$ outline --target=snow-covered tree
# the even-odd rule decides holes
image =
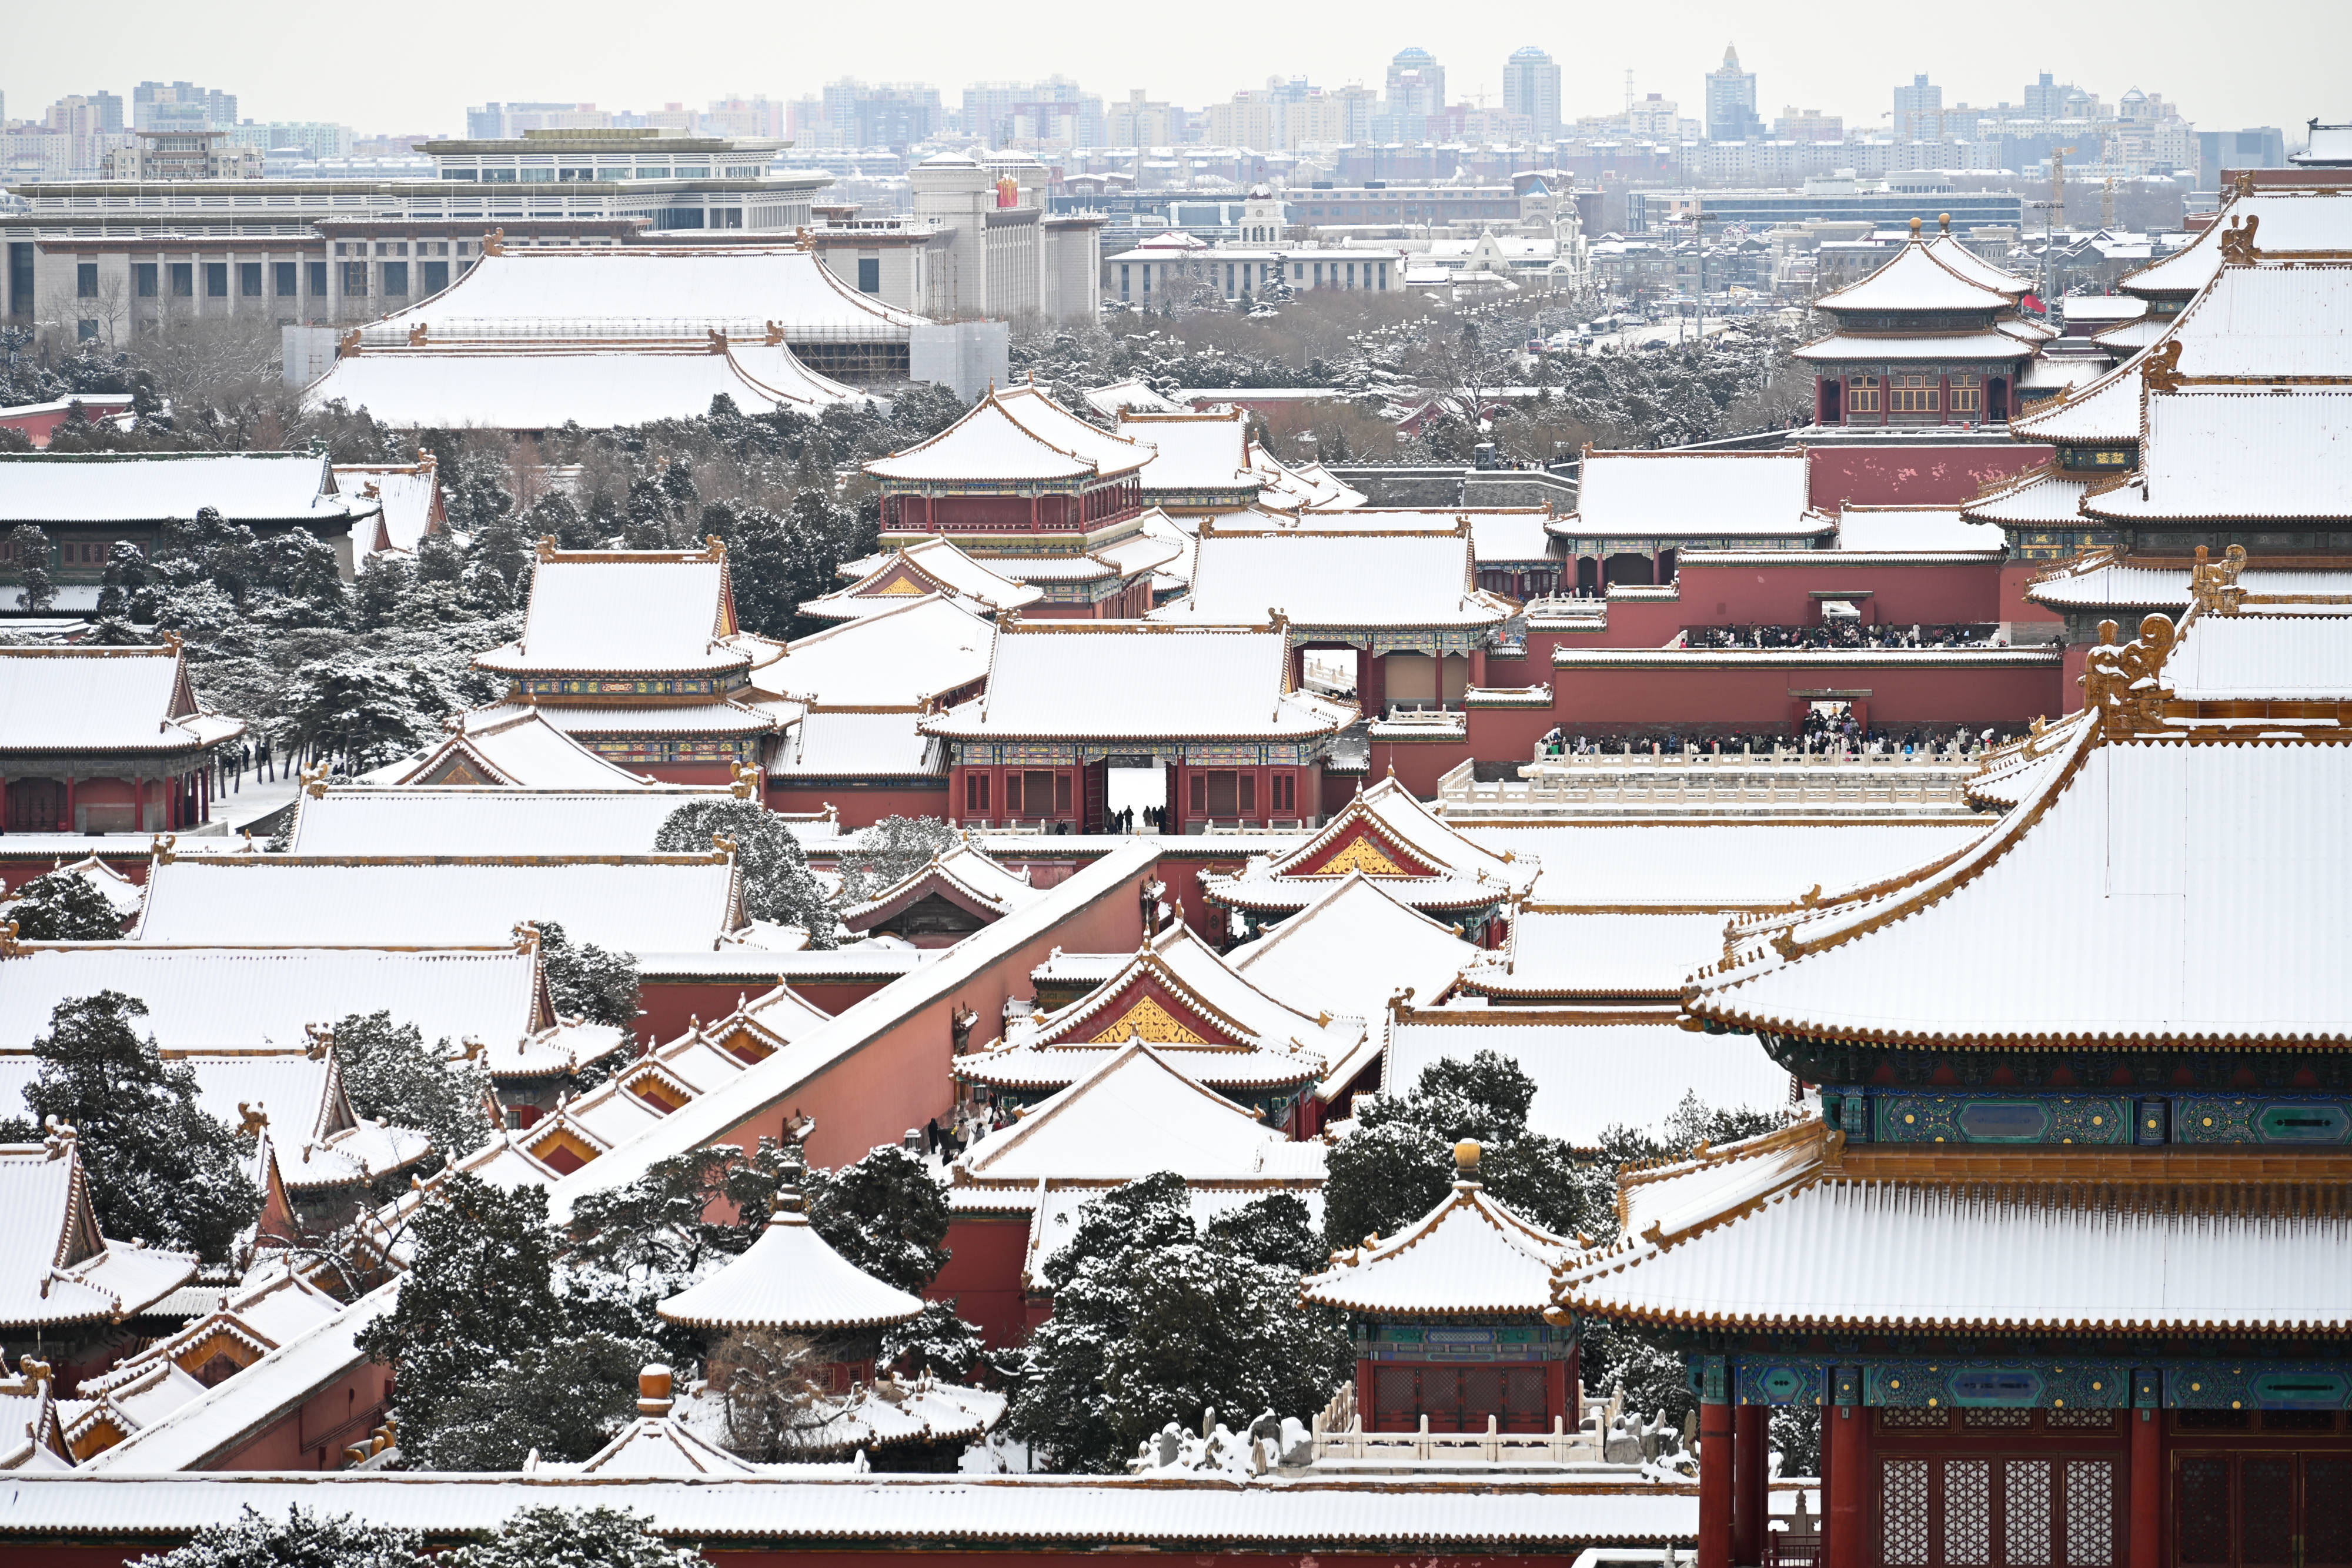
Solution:
[[[1607,1175],[1579,1165],[1564,1142],[1529,1130],[1526,1119],[1536,1084],[1514,1060],[1486,1050],[1467,1061],[1446,1059],[1432,1064],[1409,1093],[1366,1102],[1360,1109],[1358,1128],[1331,1149],[1325,1194],[1325,1235],[1333,1248],[1355,1246],[1369,1233],[1391,1234],[1436,1206],[1454,1178],[1454,1145],[1473,1138],[1482,1144],[1482,1180],[1489,1194],[1538,1225],[1566,1234],[1591,1226]]]
[[[1205,1241],[1256,1261],[1302,1273],[1321,1270],[1328,1261],[1329,1249],[1314,1226],[1306,1202],[1295,1193],[1278,1192],[1263,1197],[1212,1220],[1202,1235]]]
[[[425,1130],[444,1159],[453,1160],[481,1146],[492,1130],[486,1108],[489,1089],[487,1072],[478,1061],[451,1059],[451,1043],[445,1040],[428,1045],[414,1023],[395,1023],[387,1009],[364,1015],[350,1014],[333,1026],[333,1040],[347,1093],[357,1113]]]
[[[18,937],[28,940],[66,941],[113,940],[122,936],[122,917],[100,888],[81,873],[52,872],[26,882],[5,911],[6,918],[16,923]]]
[[[903,1291],[919,1294],[948,1260],[945,1239],[950,1218],[945,1188],[926,1160],[897,1145],[885,1145],[834,1172],[811,1171],[807,1177],[809,1219],[813,1228],[839,1253],[864,1271]]]
[[[582,1510],[535,1506],[520,1511],[488,1541],[462,1546],[440,1560],[450,1568],[702,1568],[703,1561],[695,1552],[668,1545],[651,1531],[650,1521],[628,1512],[602,1506]]]
[[[811,870],[801,844],[780,817],[754,800],[731,800],[690,803],[669,814],[657,831],[654,848],[661,852],[708,852],[717,836],[732,841],[742,876],[746,909],[751,917],[800,927],[808,931],[813,947],[828,948],[836,946],[836,919]]]
[[[1195,1237],[1184,1183],[1172,1173],[1162,1173],[1098,1198],[1046,1269],[1055,1286],[1053,1315],[1031,1337],[1025,1369],[1004,1425],[1058,1469],[1108,1472],[1118,1469],[1140,1439],[1171,1421],[1196,1427],[1205,1409],[1305,1411],[1319,1408],[1346,1375],[1350,1351],[1344,1333],[1328,1314],[1300,1308],[1297,1270],[1259,1261],[1222,1242],[1204,1244]]]
[[[698,1150],[659,1161],[627,1186],[580,1196],[573,1209],[564,1262],[573,1297],[593,1296],[609,1321],[657,1343],[674,1364],[700,1361],[709,1349],[705,1332],[667,1323],[655,1311],[659,1301],[677,1293],[753,1243],[767,1220],[783,1163],[773,1139],[762,1139],[755,1154],[747,1156],[730,1145]]]
[[[821,1377],[827,1357],[810,1337],[756,1328],[729,1334],[711,1358],[726,1371],[719,1393],[729,1450],[757,1463],[790,1462],[812,1458],[815,1437],[830,1417],[824,1403],[826,1385]]]
[[[542,965],[558,1015],[623,1028],[632,1027],[638,1014],[639,979],[634,956],[612,952],[592,943],[572,941],[558,922],[541,922]]]
[[[20,609],[30,614],[44,614],[54,605],[56,591],[50,566],[51,541],[45,531],[33,523],[24,523],[11,529],[5,537],[7,553],[14,565],[14,574],[20,591]]]
[[[353,773],[373,769],[415,750],[429,737],[438,735],[439,721],[455,707],[428,668],[414,659],[341,656],[304,665],[294,674],[287,695],[287,737],[291,743],[340,761]]]
[[[656,1353],[652,1343],[612,1333],[590,1302],[584,1312],[558,1290],[556,1263],[561,1239],[548,1223],[547,1193],[536,1186],[504,1192],[467,1175],[457,1175],[440,1185],[415,1218],[415,1257],[394,1311],[362,1331],[361,1349],[394,1368],[403,1449],[426,1469],[514,1469],[534,1448],[549,1459],[583,1459],[610,1437],[633,1409],[635,1370]]]
[[[0,1124],[0,1139],[32,1142],[48,1117],[76,1129],[101,1230],[110,1237],[195,1252],[209,1261],[221,1261],[259,1208],[259,1197],[243,1167],[243,1152],[235,1130],[200,1109],[193,1070],[163,1060],[152,1035],[142,1039],[137,1024],[147,1013],[144,1003],[113,990],[58,1003],[47,1033],[31,1042],[40,1070],[22,1092],[35,1123]]]
[[[205,1526],[173,1551],[135,1559],[131,1568],[428,1568],[433,1559],[425,1553],[423,1535],[415,1531],[354,1521],[348,1515],[324,1515],[292,1505],[283,1520],[266,1518],[249,1505],[231,1522]]]
[[[845,902],[853,904],[871,897],[905,878],[962,841],[959,831],[940,819],[929,817],[909,818],[894,815],[882,820],[859,832],[855,849],[841,854],[838,870],[843,879]]]

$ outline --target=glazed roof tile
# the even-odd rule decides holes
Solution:
[[[1454,1316],[1538,1315],[1551,1303],[1551,1273],[1570,1254],[1570,1243],[1528,1222],[1489,1197],[1476,1180],[1460,1180],[1438,1207],[1391,1238],[1334,1254],[1329,1269],[1300,1281],[1301,1301],[1370,1317],[1442,1315]]]
[[[787,412],[813,417],[829,407],[865,405],[869,397],[809,370],[787,348],[750,343],[714,350],[704,343],[687,341],[670,345],[502,344],[497,347],[378,349],[343,357],[303,392],[303,406],[315,412],[337,402],[369,413],[380,426],[404,429],[557,430],[570,423],[594,431],[706,417],[715,398],[725,395],[748,417]]]
[[[1832,520],[1811,508],[1807,456],[1794,450],[1754,454],[1682,454],[1594,451],[1584,458],[1577,512],[1552,524],[1554,534],[1618,537],[1805,537],[1829,532]]]
[[[829,1246],[802,1213],[780,1209],[751,1249],[707,1279],[660,1302],[657,1310],[666,1322],[705,1329],[764,1329],[803,1333],[878,1327],[907,1322],[921,1313],[922,1301],[862,1271]]]
[[[923,720],[925,733],[968,739],[1121,737],[1159,737],[1308,738],[1336,732],[1355,716],[1353,707],[1284,689],[1288,665],[1287,636],[1281,632],[1242,626],[1187,628],[1113,622],[1029,622],[999,630],[986,694]]]
[[[1018,386],[991,392],[954,424],[907,450],[866,464],[866,471],[880,479],[911,482],[1022,482],[1108,478],[1136,474],[1155,455],[1152,448],[1104,431],[1071,414],[1034,387]]]
[[[1475,587],[1475,560],[1467,528],[1444,533],[1375,531],[1359,534],[1318,528],[1228,533],[1206,528],[1198,539],[1191,593],[1186,599],[1151,613],[1150,620],[1172,624],[1234,624],[1263,621],[1272,609],[1297,627],[1498,628],[1509,613],[1508,602]]]
[[[712,674],[749,667],[750,655],[724,641],[736,631],[723,555],[697,552],[556,552],[537,563],[521,634],[515,643],[476,657],[477,666],[499,673]]]

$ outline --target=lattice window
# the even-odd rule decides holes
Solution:
[[[2049,1568],[2052,1553],[2052,1466],[2047,1460],[2005,1460],[2003,1471],[2003,1554],[2009,1568]]]
[[[1891,388],[1892,411],[1897,413],[1934,413],[1940,409],[1942,391],[1940,378],[1924,373],[1904,373],[1894,377]]]
[[[1962,1412],[1962,1423],[1965,1427],[1981,1429],[1988,1428],[2020,1429],[2031,1427],[2033,1412],[2030,1409],[1986,1408],[1970,1408]]]
[[[2228,1564],[2231,1555],[2230,1467],[2227,1459],[2197,1458],[2181,1460],[2179,1474],[2177,1537],[2179,1560],[2183,1564]]]
[[[2352,1563],[2352,1458],[2309,1456],[2305,1458],[2305,1563],[2315,1568]]]
[[[1414,1368],[1383,1365],[1375,1367],[1373,1409],[1379,1421],[1411,1425],[1420,1414],[1420,1394]]]
[[[2289,1455],[2246,1457],[2241,1462],[2241,1534],[2239,1561],[2250,1568],[2261,1564],[2285,1564],[2296,1563],[2294,1506],[2295,1459]]]
[[[2181,1409],[2175,1412],[2176,1429],[2186,1431],[2245,1430],[2250,1425],[2250,1413],[2243,1410],[2196,1409]]]
[[[2261,1417],[2262,1429],[2267,1432],[2327,1432],[2335,1429],[2336,1416],[2332,1410],[2274,1410],[2263,1412]]]
[[[1991,1542],[1991,1461],[1981,1459],[1952,1459],[1943,1465],[1944,1488],[1942,1530],[1944,1563],[1949,1568],[1981,1568],[1990,1562]]]
[[[2054,1409],[2045,1413],[2045,1426],[2052,1429],[2110,1429],[2115,1426],[2117,1413],[2111,1410],[2091,1409]]]
[[[1927,1429],[1941,1430],[1949,1426],[1949,1411],[1934,1408],[1885,1407],[1878,1411],[1878,1425],[1882,1430]]]
[[[2106,1460],[2070,1460],[2065,1463],[2064,1550],[2068,1568],[2105,1568],[2114,1561],[2114,1464]]]
[[[1878,378],[1872,376],[1853,377],[1850,382],[1847,407],[1852,413],[1874,413],[1880,411],[1881,390]]]
[[[1929,1544],[1928,1511],[1929,1467],[1926,1459],[1886,1460],[1882,1478],[1882,1540],[1884,1562],[1889,1568],[1927,1568]]]
[[[1549,1428],[1547,1376],[1542,1366],[1507,1368],[1504,1376],[1503,1426],[1507,1430],[1542,1431]]]
[[[1950,409],[1955,415],[1976,415],[1981,413],[1983,407],[1983,386],[1972,378],[1955,378],[1949,387]]]

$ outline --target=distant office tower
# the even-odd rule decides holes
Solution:
[[[1709,141],[1746,141],[1759,137],[1763,129],[1757,110],[1757,79],[1755,74],[1741,71],[1735,47],[1727,45],[1721,67],[1706,78],[1706,135]]]
[[[184,80],[169,83],[145,81],[137,85],[132,97],[133,129],[192,131],[227,129],[237,121],[237,100],[236,95],[200,88]]]
[[[1916,74],[1910,84],[1894,89],[1892,120],[1892,134],[1895,141],[1939,140],[1942,136],[1942,89],[1930,83],[1926,74]]]
[[[1504,74],[1504,107],[1507,113],[1528,117],[1537,141],[1555,140],[1560,128],[1560,68],[1546,50],[1531,46],[1516,50],[1507,59]]]
[[[1394,56],[1386,76],[1387,111],[1395,135],[1400,139],[1418,140],[1426,135],[1429,120],[1441,114],[1445,106],[1444,69],[1428,50],[1411,46]]]

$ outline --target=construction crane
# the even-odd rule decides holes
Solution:
[[[2115,224],[2116,181],[2115,177],[2116,157],[2116,141],[2111,136],[2103,142],[2102,161],[2105,167],[2105,177],[2102,188],[2101,209],[2101,228],[2105,231],[2112,231]]]
[[[2052,153],[2052,189],[2049,205],[2051,225],[2062,229],[2066,227],[2064,157],[2077,151],[2074,145],[2053,148]]]

